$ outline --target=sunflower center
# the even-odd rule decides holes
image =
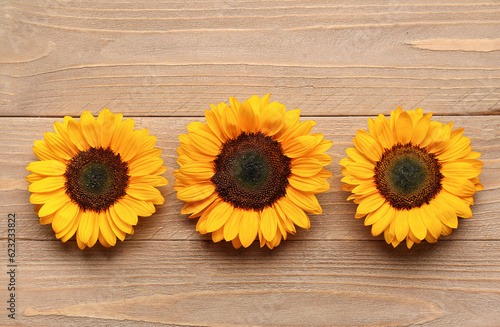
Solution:
[[[399,209],[410,209],[414,207],[419,207],[433,199],[442,189],[441,183],[443,176],[440,171],[441,165],[432,153],[429,153],[426,149],[410,144],[403,145],[397,144],[390,149],[386,150],[375,168],[375,182],[380,193],[388,200],[392,207]]]
[[[110,187],[112,183],[112,179],[109,167],[100,163],[90,163],[83,169],[82,174],[82,183],[83,187],[88,193],[97,194],[103,194]]]
[[[216,190],[221,198],[235,207],[258,211],[270,206],[286,194],[286,189],[291,171],[290,163],[291,159],[284,155],[281,144],[270,137],[260,133],[242,133],[235,139],[230,139],[224,143],[218,156],[214,161],[215,165],[214,169],[215,173],[211,180],[216,185]]]
[[[66,180],[66,192],[70,198],[84,210],[92,210],[97,212],[105,210],[115,203],[119,199],[125,195],[129,180],[128,167],[127,163],[122,161],[119,154],[115,154],[110,148],[89,148],[88,150],[80,152],[70,160],[67,166],[65,174]]]
[[[245,187],[251,189],[257,189],[263,185],[266,181],[268,176],[269,169],[264,157],[259,153],[253,150],[249,150],[248,152],[243,153],[236,157],[233,166],[233,172],[235,177],[240,184]]]

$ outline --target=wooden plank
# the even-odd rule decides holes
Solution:
[[[432,2],[428,0],[391,2],[376,0],[353,5],[350,1],[256,1],[213,3],[208,1],[118,2],[9,1],[1,3],[4,20],[0,53],[0,116],[56,116],[64,114],[78,115],[83,109],[99,110],[108,106],[118,108],[128,116],[200,116],[208,104],[227,101],[230,95],[243,99],[255,94],[273,93],[276,100],[302,109],[307,116],[375,115],[381,110],[392,109],[400,105],[407,109],[421,107],[448,115],[483,114],[500,114],[499,30],[500,6],[497,2],[453,1]]]
[[[500,320],[500,311],[496,309],[500,299],[500,243],[496,241],[446,241],[434,245],[428,244],[416,251],[389,248],[381,241],[329,241],[313,242],[291,241],[273,251],[255,248],[236,251],[228,243],[222,246],[203,241],[132,241],[111,250],[97,247],[85,252],[62,242],[21,240],[18,244],[18,314],[16,322],[23,326],[86,326],[95,325],[118,326],[312,326],[396,326],[407,325],[440,326],[461,325],[465,320],[467,325],[486,326]],[[0,281],[5,285],[7,278],[3,273]]]
[[[0,130],[4,131],[0,136],[0,151],[3,155],[0,160],[1,172],[0,194],[2,198],[1,211],[5,213],[13,212],[18,215],[18,226],[23,232],[19,237],[32,240],[53,240],[54,236],[50,226],[40,226],[29,200],[28,183],[23,179],[27,174],[25,167],[32,161],[37,160],[31,150],[34,140],[43,139],[43,133],[52,130],[53,118],[0,118]],[[332,189],[317,196],[325,212],[321,215],[310,215],[313,228],[309,230],[301,230],[291,239],[298,240],[371,240],[372,236],[361,220],[354,220],[356,205],[345,200],[349,194],[341,189],[341,175],[338,161],[345,156],[345,148],[352,146],[352,138],[358,128],[366,128],[366,117],[353,117],[335,118],[319,117],[313,131],[323,133],[327,139],[331,140],[335,143],[328,152],[333,158],[333,163],[326,167],[335,175],[329,181]],[[482,159],[485,164],[481,178],[486,190],[476,193],[472,219],[461,219],[459,229],[445,239],[462,240],[487,240],[498,239],[500,235],[500,226],[498,222],[500,215],[498,194],[500,170],[499,158],[500,154],[500,117],[438,117],[439,121],[445,122],[454,121],[454,128],[465,127],[465,135],[471,138],[473,149],[483,153]],[[158,137],[157,146],[162,149],[167,171],[164,175],[171,184],[160,189],[166,198],[165,202],[151,218],[141,218],[135,234],[129,238],[137,240],[182,240],[186,239],[199,240],[208,238],[195,232],[195,221],[179,213],[183,203],[176,199],[172,184],[174,179],[172,173],[177,168],[175,148],[179,145],[177,135],[187,132],[186,125],[195,119],[189,118],[136,118],[137,128],[148,128],[151,134]]]

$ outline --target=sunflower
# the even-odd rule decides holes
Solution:
[[[482,154],[471,151],[470,139],[462,136],[464,128],[452,130],[453,123],[444,124],[431,120],[432,113],[424,115],[420,108],[415,111],[407,111],[397,108],[387,120],[381,113],[375,120],[369,118],[368,122],[369,132],[358,130],[353,140],[355,146],[346,150],[348,157],[341,160],[343,179],[344,184],[342,188],[353,193],[347,200],[353,199],[358,205],[355,218],[366,217],[364,222],[366,226],[371,225],[372,235],[377,236],[383,232],[386,242],[396,247],[405,239],[408,249],[425,239],[429,242],[437,242],[440,235],[449,235],[458,225],[458,217],[469,218],[473,216],[470,207],[474,203],[473,195],[483,188],[478,177],[484,164],[478,158]]]
[[[297,226],[310,229],[310,220],[305,212],[319,214],[323,211],[314,195],[329,190],[329,184],[325,179],[333,175],[323,167],[331,162],[331,157],[324,153],[333,143],[323,139],[323,135],[318,133],[310,134],[314,121],[299,122],[300,110],[286,111],[285,106],[277,102],[269,103],[269,94],[261,98],[254,96],[240,104],[234,97],[230,98],[230,105],[221,103],[204,112],[207,123],[193,122],[187,126],[189,133],[179,136],[180,146],[177,150],[180,168],[174,172],[178,199],[186,202],[181,210],[181,214],[189,214],[191,219],[199,217],[196,230],[202,234],[210,233],[214,242],[224,240],[231,241],[235,248],[250,246],[258,235],[261,247],[266,245],[271,249],[279,245],[282,239],[286,240],[288,233],[295,234]]]
[[[57,238],[65,242],[76,233],[78,248],[92,247],[98,240],[105,247],[115,246],[117,238],[123,241],[126,235],[134,232],[133,226],[138,223],[138,216],[149,216],[155,212],[155,205],[163,204],[164,198],[156,187],[166,185],[166,179],[160,176],[166,169],[160,156],[162,150],[154,148],[156,137],[150,136],[147,129],[134,130],[134,122],[131,118],[123,121],[123,114],[112,114],[108,109],[104,109],[96,120],[88,110],[83,113],[78,121],[68,116],[64,117],[63,123],[54,122],[55,133],[45,132],[43,141],[35,141],[33,151],[40,161],[31,162],[26,169],[33,174],[27,175],[27,181],[31,183],[29,187],[31,203],[35,204],[35,211],[40,218],[40,224],[51,224]]]

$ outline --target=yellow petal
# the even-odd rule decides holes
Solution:
[[[372,166],[367,165],[363,163],[353,163],[346,165],[346,169],[349,174],[357,178],[362,179],[373,179],[375,175],[374,167]]]
[[[395,128],[397,139],[401,144],[405,144],[409,143],[412,137],[413,131],[413,123],[410,117],[407,112],[404,112],[400,114],[395,126]]]
[[[392,207],[390,208],[394,210],[394,216],[391,223],[389,225],[384,231],[384,238],[387,244],[391,244],[395,239],[395,233],[396,217],[397,211],[392,208]]]
[[[476,159],[461,159],[463,160],[442,163],[442,167],[440,171],[443,175],[447,177],[464,178],[468,179],[473,178],[477,176],[481,173],[481,169],[484,163]]]
[[[152,174],[163,165],[163,159],[149,156],[140,158],[134,160],[129,163],[129,176],[141,176],[148,175]]]
[[[123,219],[121,219],[114,206],[112,206],[108,209],[109,215],[109,216],[116,227],[120,230],[125,233],[132,234],[133,230],[131,225],[126,223]],[[110,220],[110,224],[112,228],[113,226]],[[114,233],[118,236],[120,234]]]
[[[57,156],[57,160],[61,161],[61,159],[66,160],[70,160],[77,152],[73,152],[72,148],[68,147],[64,141],[61,137],[53,133],[46,132],[44,134],[44,138],[47,146],[50,150],[53,153]]]
[[[288,186],[286,192],[286,197],[292,202],[303,210],[313,214],[322,214],[322,209],[316,197],[312,192],[308,192],[300,191],[291,186]]]
[[[26,169],[32,173],[36,173],[41,175],[54,176],[64,175],[66,169],[66,165],[60,161],[56,160],[47,160],[43,161],[38,161],[32,162],[28,165]]]
[[[260,107],[261,109],[266,107],[269,103],[271,94],[269,93],[265,95],[260,99]]]
[[[68,196],[64,193],[67,191],[63,188],[54,191],[48,192],[36,193],[32,193],[30,197],[30,203],[37,204],[45,204],[45,203],[54,199],[66,196]]]
[[[81,130],[88,144],[92,147],[97,147],[101,145],[101,140],[97,122],[89,111],[85,111],[80,118],[80,122]]]
[[[56,233],[56,238],[61,239],[62,242],[65,242],[69,240],[76,232],[79,226],[81,218],[83,214],[83,210],[79,210],[79,211],[77,215],[71,224],[70,224],[63,230],[59,233]]]
[[[214,156],[214,157],[218,155],[220,151],[220,142],[214,137],[208,137],[193,133],[189,133],[189,138],[192,145],[196,147],[199,152],[209,156]]]
[[[439,195],[430,202],[430,206],[432,210],[435,214],[438,219],[442,222],[442,224],[447,226],[451,228],[458,228],[458,221],[457,216],[454,209],[447,204],[443,199],[440,193]]]
[[[302,177],[292,174],[288,179],[290,185],[297,189],[297,190],[309,192],[313,192],[319,189],[323,186],[323,182],[324,180],[320,178],[309,177],[309,178]]]
[[[322,137],[313,135],[304,135],[296,138],[284,144],[283,145],[284,154],[290,158],[294,158],[301,157],[316,146],[321,141]]]
[[[205,117],[208,125],[210,129],[217,137],[221,142],[225,142],[227,139],[223,131],[221,126],[221,122],[217,117],[216,113],[210,110],[206,110],[205,113]]]
[[[205,199],[211,195],[215,190],[215,186],[212,182],[203,183],[195,184],[191,186],[183,188],[177,192],[177,199],[187,202],[192,202],[199,201]]]
[[[63,176],[51,176],[35,182],[29,185],[29,189],[28,187],[29,192],[48,192],[57,190],[62,188],[65,187],[66,178]]]
[[[438,154],[437,157],[441,162],[445,162],[464,158],[466,156],[471,152],[470,138],[466,137],[461,137],[455,144],[455,145],[444,151]]]
[[[445,191],[442,191],[438,196],[441,200],[445,202],[452,208],[453,208],[456,214],[457,215],[464,218],[471,218],[472,216],[472,212],[469,205],[462,200],[461,198],[454,195]]]
[[[267,106],[266,106],[262,114],[262,121],[261,125],[262,125],[261,129],[263,133],[270,136],[274,135],[280,131],[284,124],[285,118],[285,112],[286,110],[284,105],[277,102],[273,102]]]
[[[213,163],[197,162],[191,162],[182,166],[179,170],[180,173],[191,178],[202,181],[209,180],[212,178],[215,172]]]
[[[168,185],[168,181],[163,177],[161,176],[148,175],[144,176],[134,176],[129,178],[129,184],[142,183],[148,184],[152,186],[158,187]]]
[[[85,244],[85,246],[88,242],[90,238],[94,228],[94,224],[96,223],[94,219],[94,215],[93,211],[84,211],[82,214],[80,221],[80,224],[77,231],[77,237],[81,243]]]
[[[399,210],[396,212],[395,221],[395,227],[396,239],[398,243],[405,239],[407,237],[409,230],[409,224],[408,220],[409,216],[409,211],[407,210]]]
[[[393,221],[396,214],[396,210],[389,205],[388,203],[384,203],[377,211],[370,215],[376,215],[374,218],[369,215],[365,221],[365,225],[367,224],[367,220],[374,221],[371,232],[373,236],[378,236],[388,228]],[[379,220],[375,220],[380,216]],[[376,213],[381,212],[381,215]],[[388,243],[392,242],[392,240]]]
[[[133,132],[135,127],[135,123],[133,119],[127,119],[122,122],[123,116],[116,115],[114,120],[115,124],[115,130],[110,141],[109,147],[117,153],[125,153],[125,149],[127,148],[131,141]]]
[[[468,197],[474,195],[476,192],[476,186],[469,180],[465,178],[453,177],[443,177],[442,182],[443,188],[447,191],[457,196],[462,197]]]
[[[379,161],[381,157],[383,152],[383,148],[379,141],[367,132],[363,130],[357,130],[356,136],[353,140],[356,147],[359,151],[369,159],[374,162]]]
[[[220,201],[208,214],[206,226],[206,232],[213,232],[221,228],[227,221],[234,210],[233,205],[224,201]]]
[[[390,148],[396,143],[394,140],[393,132],[391,130],[389,122],[385,117],[384,115],[380,114],[379,114],[375,120],[375,131],[377,138],[380,142],[383,147],[386,148]]]
[[[239,249],[242,245],[241,241],[240,241],[239,237],[237,237],[231,241],[233,246],[235,249]]]
[[[361,195],[367,195],[369,194],[378,192],[374,179],[358,185],[352,190],[352,194],[353,193]]]
[[[317,174],[322,170],[323,166],[318,160],[312,158],[304,157],[298,157],[300,158],[295,158],[291,160],[291,170],[292,174],[303,177],[311,177]]]
[[[37,158],[41,160],[61,160],[61,158],[50,149],[45,141],[37,140],[38,141],[34,141],[34,145],[32,149]]]
[[[305,136],[310,134],[312,129],[316,124],[316,122],[314,121],[307,121],[299,123],[296,127],[291,128],[291,126],[282,136],[278,137],[278,141],[279,141],[285,144],[301,136]],[[280,135],[280,133],[278,133],[274,136]]]
[[[101,138],[101,145],[104,149],[108,147],[114,132],[114,115],[109,111],[111,110],[107,109],[102,110],[98,116],[97,121],[98,128]]]
[[[147,200],[151,200],[161,195],[160,191],[156,188],[150,185],[146,184],[131,184],[127,187],[126,192],[127,194],[137,199],[146,201]]]
[[[72,143],[74,143],[80,151],[86,151],[90,146],[84,136],[81,130],[80,123],[74,120],[70,120],[68,123],[68,134]],[[85,243],[87,242],[82,242]]]
[[[245,211],[241,220],[240,226],[239,239],[242,245],[246,248],[252,244],[256,237],[258,232],[259,226],[259,214],[252,210],[248,211]]]
[[[222,241],[224,239],[223,234],[223,228],[221,228],[213,232],[212,233],[212,241],[215,243]]]
[[[281,130],[274,136],[277,141],[281,142],[287,138],[288,138],[289,134],[293,131],[298,124],[300,119],[300,113],[301,111],[297,109],[293,110],[290,110],[285,113],[285,119],[284,124]]]
[[[224,132],[228,139],[233,139],[237,138],[240,134],[241,130],[238,123],[238,118],[235,112],[232,108],[228,107],[222,112],[222,127]]]
[[[365,155],[361,153],[358,149],[351,147],[352,148],[347,148],[345,151],[348,156],[356,162],[362,164],[369,167],[373,167],[374,168],[375,166],[372,161],[369,160]]]
[[[311,226],[309,218],[301,208],[300,208],[287,198],[283,197],[276,202],[277,207],[281,210],[282,214],[286,216],[289,219],[296,225],[302,228],[309,229]]]
[[[249,133],[254,133],[259,130],[259,125],[256,117],[255,108],[253,108],[249,100],[242,102],[237,113],[240,126],[242,131]]]
[[[136,225],[138,221],[138,217],[136,213],[122,201],[117,201],[113,206],[115,211],[119,218],[127,224],[132,225]]]
[[[224,226],[224,239],[227,241],[231,241],[236,238],[240,231],[240,226],[242,218],[244,215],[245,210],[240,208],[234,208],[234,209]]]
[[[420,208],[413,208],[413,209],[409,211],[409,213],[408,220],[410,229],[413,234],[418,240],[422,240],[426,237],[427,233],[427,229],[426,226],[423,221],[421,214]]]
[[[154,213],[156,210],[152,202],[151,201],[147,201],[139,200],[128,195],[126,195],[119,201],[122,201],[138,215],[138,216],[147,217]]]
[[[94,246],[98,239],[99,233],[99,224],[98,217],[99,213],[95,212],[92,212],[93,226],[92,232],[88,241],[86,245],[89,247],[89,248]]]
[[[430,126],[430,121],[432,114],[427,114],[419,119],[414,128],[413,133],[411,140],[410,140],[412,144],[417,145],[419,145],[424,139],[427,134],[428,131]]]
[[[268,241],[272,241],[275,237],[277,232],[278,226],[278,219],[277,214],[273,207],[265,207],[260,214],[261,219],[260,220],[260,228],[262,232],[264,238]]]
[[[426,204],[424,204],[420,208],[419,207],[422,220],[426,227],[428,231],[432,236],[432,237],[436,239],[440,236],[442,228],[442,224],[436,216],[435,212],[431,209],[430,205]]]
[[[55,214],[54,218],[52,222],[52,228],[56,234],[61,232],[69,226],[67,225],[72,225],[80,211],[80,208],[75,204],[71,202],[68,202],[59,209]]]
[[[370,195],[363,199],[359,204],[357,208],[356,213],[357,215],[361,215],[363,216],[378,209],[385,201],[385,199],[381,196],[378,194],[374,194],[376,195]]]
[[[181,214],[196,214],[200,212],[212,204],[213,201],[218,197],[218,193],[213,193],[208,197],[202,200],[197,201],[193,202],[186,202],[181,210]]]

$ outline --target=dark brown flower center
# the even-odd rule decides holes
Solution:
[[[129,180],[128,167],[127,163],[122,161],[119,154],[115,154],[110,148],[91,148],[87,150],[79,153],[71,159],[67,166],[65,174],[66,180],[66,192],[70,198],[84,210],[92,210],[97,212],[105,210],[115,203],[119,199],[125,195]]]
[[[378,190],[389,202],[391,206],[397,209],[410,209],[414,207],[419,207],[433,199],[442,189],[441,183],[443,176],[440,171],[441,165],[432,153],[429,153],[426,149],[415,146],[410,143],[405,145],[398,144],[385,151],[382,157],[375,167],[375,180]]]
[[[221,198],[235,207],[246,209],[252,209],[258,211],[270,206],[286,194],[286,189],[291,172],[290,165],[291,159],[284,155],[281,144],[270,137],[260,133],[243,133],[235,139],[230,139],[223,144],[222,149],[215,160],[215,173],[211,180],[216,185],[216,190]]]

